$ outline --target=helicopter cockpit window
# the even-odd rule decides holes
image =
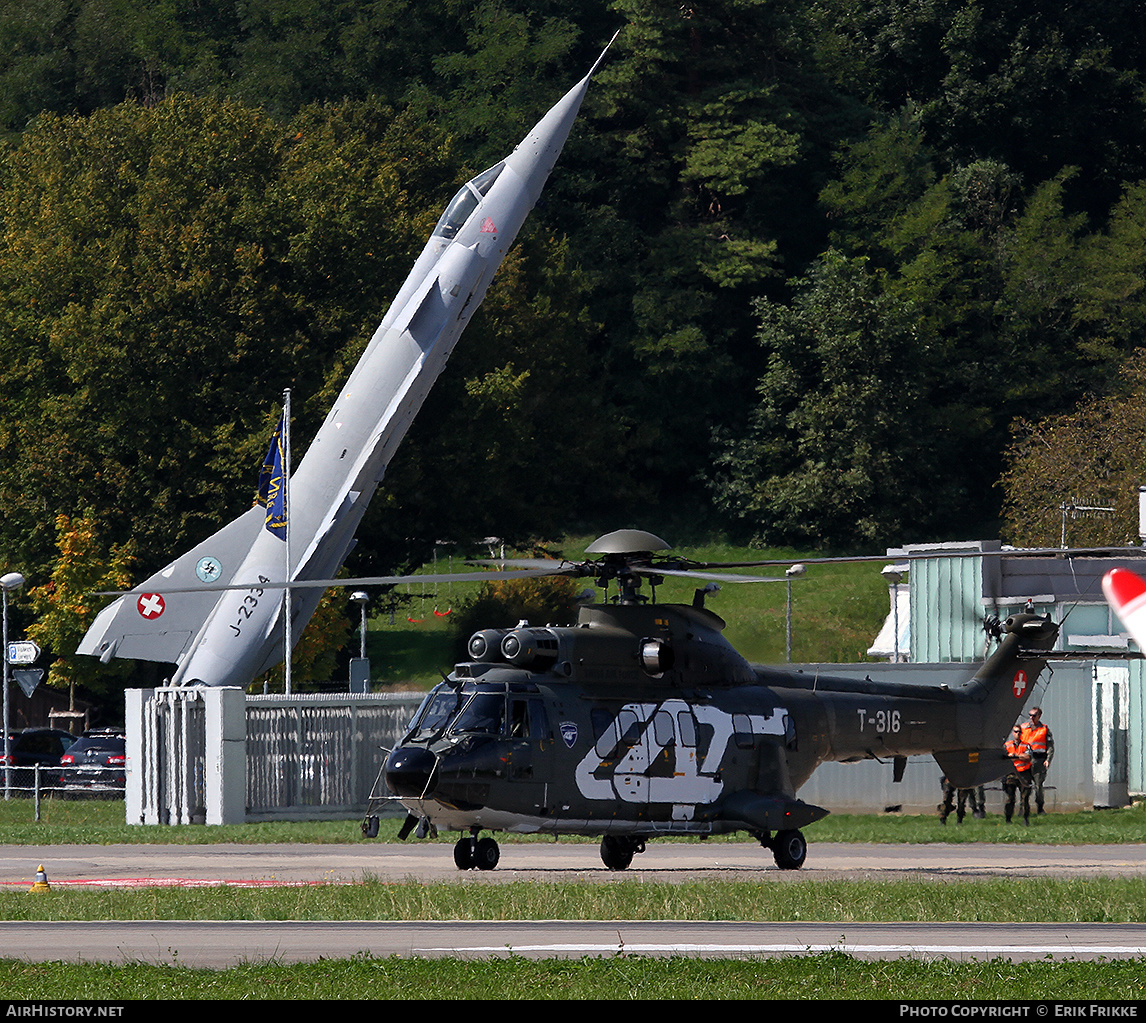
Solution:
[[[499,163],[478,175],[462,186],[441,216],[433,232],[435,236],[451,239],[455,237],[480,201],[488,192],[504,167],[504,163]]]
[[[424,701],[410,728],[410,737],[430,734],[442,730],[465,699],[457,690],[443,685],[431,692]]]
[[[528,706],[528,700],[520,698],[514,698],[510,702],[509,736],[513,738],[530,738]]]
[[[543,700],[536,698],[510,697],[509,736],[515,738],[540,740],[553,738]]]
[[[661,710],[654,716],[653,724],[654,737],[658,747],[665,747],[675,742],[675,735],[672,715],[667,711]]]
[[[504,693],[487,693],[479,692],[474,695],[458,715],[451,728],[451,733],[476,733],[501,735],[504,729],[506,697]]]
[[[543,699],[529,699],[529,709],[530,733],[533,739],[541,740],[552,739],[553,734]]]

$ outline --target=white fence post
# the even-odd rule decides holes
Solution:
[[[244,823],[246,812],[246,738],[245,695],[241,688],[228,687],[201,690],[205,700],[205,770],[206,824],[227,824]]]
[[[125,693],[125,773],[126,777],[125,794],[125,818],[128,825],[146,823],[144,816],[143,784],[144,776],[143,764],[144,750],[144,704],[150,697],[152,690],[128,689]]]

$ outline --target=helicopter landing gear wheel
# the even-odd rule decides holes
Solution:
[[[474,868],[474,845],[473,840],[469,837],[463,837],[457,841],[454,847],[453,853],[455,864],[459,870],[469,870]]]
[[[474,865],[480,870],[491,870],[495,868],[499,860],[500,852],[497,842],[490,836],[477,841],[474,851]]]
[[[799,869],[805,861],[807,852],[807,844],[800,830],[785,830],[777,833],[772,841],[772,846],[775,862],[780,869]]]
[[[601,847],[601,857],[604,864],[608,869],[617,871],[627,869],[632,862],[634,855],[644,851],[644,842],[623,836],[606,835],[602,838]]]
[[[497,866],[500,856],[499,844],[492,838],[488,837],[478,840],[474,835],[459,839],[453,850],[455,864],[459,870],[470,870],[476,868],[480,870],[492,870]]]

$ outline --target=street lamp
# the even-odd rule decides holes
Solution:
[[[360,654],[359,658],[351,660],[349,689],[351,693],[365,693],[369,691],[370,670],[366,652],[367,624],[367,608],[370,597],[366,591],[355,591],[350,596],[351,601],[358,604],[360,608]]]
[[[367,606],[369,601],[369,594],[363,591],[356,591],[350,595],[350,600],[360,605],[360,657],[366,659],[367,610]]]
[[[786,610],[786,660],[789,664],[792,659],[792,578],[802,576],[807,572],[806,566],[802,564],[795,564],[788,567],[785,572],[787,593]]]
[[[11,738],[9,728],[9,689],[10,671],[8,641],[8,592],[24,585],[25,577],[17,572],[10,572],[0,578],[0,591],[2,591],[2,627],[4,654],[3,673],[3,716],[4,738],[4,760],[5,764],[4,781],[5,799],[10,799],[11,775]]]
[[[893,647],[894,653],[892,663],[899,663],[899,637],[898,614],[898,585],[902,579],[902,573],[895,565],[888,565],[880,572],[891,588],[891,599],[893,614],[893,624],[894,630]]]

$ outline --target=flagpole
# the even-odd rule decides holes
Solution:
[[[285,582],[291,582],[291,518],[289,483],[291,472],[290,426],[291,415],[290,402],[290,388],[284,390],[284,426],[283,430],[284,460],[282,485],[283,489],[285,525],[285,549],[286,567]],[[292,695],[292,675],[291,664],[293,644],[292,639],[292,590],[289,586],[284,589],[285,615],[285,628],[284,632],[285,654],[284,691],[286,695]]]

